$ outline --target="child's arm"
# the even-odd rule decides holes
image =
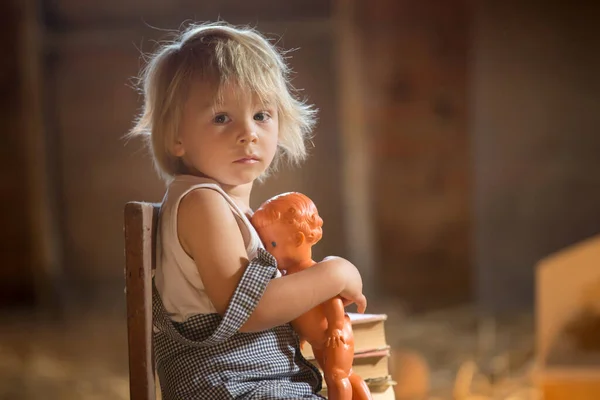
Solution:
[[[220,314],[224,314],[249,262],[241,233],[229,206],[220,194],[212,190],[194,190],[182,199],[178,213],[178,236],[185,251],[194,259],[208,296]],[[245,332],[265,330],[289,322],[320,303],[341,293],[345,297],[358,303],[360,309],[366,305],[362,291],[362,282],[355,266],[340,258],[330,258],[304,271],[270,280],[258,304],[240,330]]]
[[[270,281],[257,307],[246,323],[242,326],[241,331],[251,332],[263,330],[289,322],[322,303],[336,296],[343,291],[345,284],[344,267],[342,263],[347,261],[340,259],[338,260],[331,260],[319,263],[308,269]]]

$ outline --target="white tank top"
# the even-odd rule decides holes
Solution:
[[[218,183],[210,179],[187,175],[179,175],[169,184],[161,206],[157,231],[156,268],[155,275],[155,283],[165,308],[171,319],[178,322],[183,322],[193,315],[215,313],[217,312],[207,295],[195,262],[185,251],[179,241],[177,233],[177,213],[180,202],[183,197],[193,190],[200,189],[214,190],[223,195],[229,205],[237,221],[245,243],[249,261],[255,257],[259,247],[264,247],[257,233],[246,216],[237,205],[223,190]]]

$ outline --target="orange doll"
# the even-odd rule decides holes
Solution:
[[[354,355],[354,341],[352,327],[349,317],[345,312],[342,298],[337,296],[321,304],[292,321],[292,325],[302,340],[311,344],[317,361],[323,371],[330,400],[372,400],[370,391],[362,378],[353,373],[352,366]],[[312,248],[322,237],[322,221],[314,204],[308,197],[300,193],[292,192],[276,196],[264,202],[254,214],[251,220],[266,248],[276,258],[279,270],[283,270],[288,274],[293,274],[316,264],[312,259]]]

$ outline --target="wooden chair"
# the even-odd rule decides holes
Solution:
[[[125,205],[124,216],[125,251],[126,261],[125,271],[127,316],[130,395],[130,400],[155,400],[157,396],[156,391],[154,362],[152,340],[152,271],[155,266],[155,242],[158,213],[160,205],[156,204],[140,202],[130,202]]]

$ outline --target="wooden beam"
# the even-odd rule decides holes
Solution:
[[[365,111],[365,88],[363,84],[367,78],[362,69],[364,60],[361,50],[360,34],[357,28],[356,0],[336,0],[334,11],[335,38],[337,51],[336,58],[338,80],[336,86],[338,94],[338,105],[342,147],[343,205],[347,247],[350,253],[349,258],[359,269],[363,277],[365,293],[373,292],[375,265],[373,249],[373,219],[371,213],[371,189],[369,184],[371,175],[370,148],[366,135],[364,109]]]
[[[23,19],[19,36],[21,52],[19,62],[19,68],[22,75],[22,101],[20,108],[24,134],[22,138],[25,151],[25,169],[27,173],[29,226],[32,249],[32,269],[39,305],[50,311],[57,311],[61,308],[60,299],[62,292],[58,286],[63,277],[61,237],[56,210],[58,200],[57,189],[54,184],[52,163],[49,159],[44,120],[43,91],[43,57],[42,26],[37,16],[39,15],[38,2],[34,0],[23,0],[19,2]]]
[[[44,36],[44,47],[46,52],[51,53],[81,49],[87,49],[91,47],[106,47],[128,49],[138,48],[146,53],[151,50],[155,40],[161,40],[170,32],[175,32],[174,29],[180,25],[180,21],[165,19],[153,26],[139,24],[133,27],[108,26],[100,28],[91,27],[60,31],[47,31]],[[292,36],[296,33],[301,32],[311,36],[318,36],[331,30],[331,18],[317,18],[313,19],[281,22],[271,21],[263,21],[256,25],[257,30],[272,38],[271,32],[276,32],[277,37],[283,31],[283,38],[288,33]]]

